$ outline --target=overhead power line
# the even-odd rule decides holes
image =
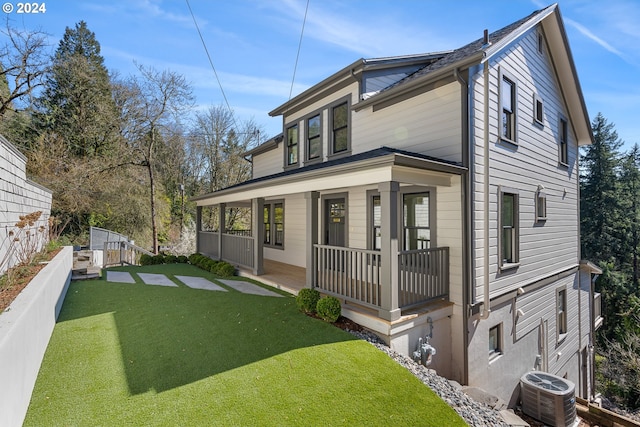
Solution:
[[[185,0],[200,38],[208,59],[217,81],[224,100],[227,107],[230,112],[235,128],[239,129],[236,122],[234,113],[231,108],[225,93],[221,82],[219,78],[208,49],[199,27],[197,21],[193,12],[190,5],[189,0]]]
[[[299,42],[294,68],[292,79],[289,96],[289,100],[291,100],[294,83],[299,59],[304,32],[307,16],[310,0],[307,0],[303,22]]]

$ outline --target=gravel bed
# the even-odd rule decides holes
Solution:
[[[489,407],[474,400],[468,396],[461,390],[457,388],[446,379],[440,376],[434,371],[391,349],[375,335],[368,332],[356,331],[350,330],[349,332],[359,338],[367,341],[382,351],[386,353],[395,361],[407,369],[420,380],[429,387],[460,415],[471,427],[485,427],[509,426],[504,421],[499,412]]]

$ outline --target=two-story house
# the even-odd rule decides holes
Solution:
[[[411,356],[420,338],[427,337],[437,352],[429,366],[444,376],[488,391],[515,405],[521,376],[531,370],[541,370],[566,377],[576,383],[577,394],[586,397],[593,395],[592,342],[598,308],[594,301],[592,278],[598,268],[581,261],[579,247],[578,147],[592,142],[589,119],[558,6],[552,5],[454,51],[355,61],[269,113],[283,118],[283,133],[246,153],[253,166],[252,180],[198,198],[198,252],[224,259],[275,282],[297,280],[298,287],[312,287],[342,300],[342,314],[375,332],[397,350]],[[229,230],[224,217],[232,208],[251,211],[251,230]]]

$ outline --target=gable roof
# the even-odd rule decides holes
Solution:
[[[530,15],[489,34],[487,43],[483,37],[452,51],[444,56],[365,100],[359,102],[352,107],[357,111],[411,93],[417,88],[425,86],[445,77],[451,77],[461,70],[489,61],[498,55],[528,31],[539,25],[543,28],[551,55],[551,59],[556,72],[578,141],[579,146],[592,143],[593,136],[585,102],[558,5],[557,3],[531,13]]]

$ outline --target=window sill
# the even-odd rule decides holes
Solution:
[[[565,163],[561,161],[558,162],[558,167],[565,169],[568,169],[569,168],[569,164],[567,163]]]
[[[320,157],[321,158],[308,159],[305,161],[304,166],[320,163],[322,162],[322,158]]]
[[[501,352],[496,352],[494,353],[490,353],[489,358],[489,364],[492,364],[498,360],[503,356],[503,353]]]
[[[500,264],[499,270],[502,272],[510,270],[517,269],[520,265],[520,263],[518,262],[516,263],[505,263],[501,265]]]
[[[338,153],[333,153],[328,156],[329,157],[327,158],[331,160],[343,157],[346,157],[351,155],[351,150],[345,150],[347,151],[342,151]]]
[[[568,334],[566,333],[562,334],[559,334],[558,337],[557,342],[557,346],[561,345],[565,340],[566,339]]]
[[[513,149],[517,149],[519,147],[518,143],[514,140],[509,139],[504,137],[500,137],[500,141],[499,139],[500,144]]]

